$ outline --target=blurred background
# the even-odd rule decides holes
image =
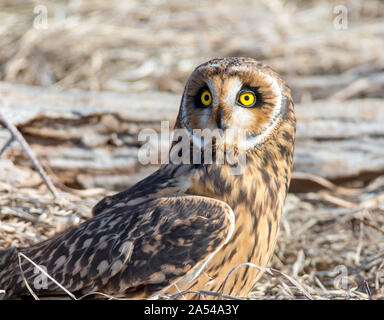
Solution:
[[[383,70],[384,45],[383,26],[384,2],[372,0],[333,1],[287,0],[258,1],[244,0],[236,1],[218,0],[196,1],[157,0],[99,1],[94,0],[46,1],[1,0],[0,8],[0,79],[6,81],[54,88],[62,90],[71,88],[125,92],[151,91],[156,90],[181,94],[186,79],[194,67],[216,56],[250,56],[264,61],[286,78],[292,87],[296,102],[331,97],[353,80],[352,74],[367,77]],[[383,86],[379,88],[367,88],[348,97],[384,96]]]
[[[160,120],[174,121],[186,79],[196,66],[214,57],[231,56],[248,56],[261,60],[280,73],[292,89],[298,120],[294,173],[277,247],[271,266],[297,280],[295,284],[286,277],[265,275],[256,287],[252,298],[372,299],[384,297],[384,114],[384,2],[379,0],[321,1],[301,0],[235,1],[223,0],[191,1],[162,0],[134,1],[100,0],[46,1],[0,0],[0,110],[20,130],[66,202],[52,201],[52,197],[23,150],[15,142],[0,152],[0,247],[31,244],[44,239],[65,228],[90,217],[90,208],[103,196],[128,187],[155,170],[157,166],[144,166],[137,162],[137,152],[142,144],[136,137],[143,128],[160,129]],[[4,145],[10,138],[9,132],[0,126],[0,145]]]

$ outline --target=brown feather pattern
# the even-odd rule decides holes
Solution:
[[[6,291],[6,299],[29,294],[19,269],[18,252],[23,253],[38,264],[46,267],[49,274],[71,292],[82,294],[95,291],[126,297],[150,297],[160,293],[169,294],[176,293],[180,290],[200,290],[221,291],[224,280],[230,270],[241,263],[250,262],[265,267],[273,253],[284,203],[288,190],[291,174],[295,133],[295,116],[290,90],[282,79],[270,68],[251,58],[225,58],[212,60],[196,68],[187,82],[175,128],[217,128],[219,116],[224,126],[241,126],[242,122],[238,118],[244,117],[244,128],[248,137],[257,137],[268,131],[260,142],[247,150],[245,167],[241,175],[233,175],[229,163],[164,165],[156,172],[129,189],[101,200],[93,209],[94,217],[80,225],[43,242],[27,248],[11,248],[0,252],[0,288]],[[261,275],[258,269],[243,267],[235,271],[227,280],[223,293],[240,296],[247,296]],[[246,109],[230,103],[228,98],[238,83],[257,89],[261,103],[254,108]],[[212,106],[207,109],[198,108],[194,105],[196,94],[205,86],[210,88],[214,97]],[[28,283],[33,283],[36,277],[33,266],[23,258],[21,266]],[[47,289],[37,290],[38,294],[51,294],[61,290],[50,281]],[[199,298],[198,294],[187,294],[186,298]],[[281,106],[277,115],[275,112],[280,97]]]

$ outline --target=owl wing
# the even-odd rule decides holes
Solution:
[[[46,284],[40,282],[43,276],[28,260],[22,258],[19,266],[18,253],[22,253],[38,265],[44,268],[49,275],[71,292],[83,294],[96,291],[110,294],[129,295],[135,296],[136,291],[141,290],[145,296],[152,296],[180,280],[187,278],[190,282],[201,272],[205,264],[230,238],[234,229],[234,215],[232,209],[225,203],[214,199],[197,196],[173,196],[148,201],[138,206],[115,207],[113,214],[100,214],[78,226],[32,247],[19,249],[13,248],[0,253],[0,289],[5,289],[7,298],[28,294],[25,282],[26,280],[36,294],[51,294],[62,290],[53,282],[48,280]],[[20,269],[24,270],[22,275]]]
[[[93,216],[103,213],[107,213],[113,211],[115,206],[122,206],[136,204],[150,200],[171,195],[172,194],[183,193],[191,186],[191,182],[188,180],[188,176],[193,172],[194,167],[190,165],[176,165],[168,164],[161,167],[155,172],[142,180],[130,188],[114,195],[105,197],[96,204],[92,210]]]

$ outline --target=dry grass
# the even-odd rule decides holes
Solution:
[[[313,99],[331,94],[327,91],[320,93],[317,86],[307,87],[302,92],[295,80],[329,76],[356,73],[366,77],[377,74],[382,75],[384,67],[384,2],[376,0],[368,1],[348,1],[349,25],[348,30],[336,31],[333,25],[333,8],[339,1],[247,1],[213,0],[197,5],[195,1],[116,1],[72,1],[67,6],[65,1],[47,1],[48,15],[48,29],[41,30],[33,27],[35,1],[9,0],[0,2],[0,80],[64,89],[77,88],[92,90],[131,91],[159,90],[181,93],[186,77],[195,66],[215,56],[239,55],[255,57],[269,64],[290,81],[296,99]],[[266,272],[250,298],[299,299],[310,297],[314,299],[383,299],[384,233],[384,177],[379,177],[368,186],[357,190],[327,188],[315,193],[289,194],[276,250],[270,265],[276,271]],[[28,168],[15,167],[11,171],[0,172],[0,248],[32,244],[47,238],[71,225],[80,223],[89,217],[91,207],[103,194],[97,191],[82,195],[59,191],[66,203],[55,202],[44,185],[32,188],[39,176]],[[382,95],[382,87],[374,89],[369,85],[357,90],[359,97]]]
[[[380,299],[384,298],[384,268],[384,177],[380,177],[364,189],[359,190],[348,196],[325,190],[316,193],[296,194],[290,194],[286,205],[278,242],[272,262],[273,267],[280,270],[293,277],[302,284],[314,298],[351,298],[364,299],[371,298]],[[298,290],[281,283],[281,278],[265,277],[257,287],[255,293],[257,297],[284,298],[297,298],[301,295]],[[344,284],[337,281],[346,276]],[[355,205],[345,207],[345,203]],[[368,295],[367,284],[370,291]]]
[[[60,89],[77,88],[92,90],[105,90],[121,92],[155,90],[181,93],[187,76],[195,66],[213,57],[235,55],[250,56],[264,61],[286,77],[348,74],[352,72],[371,73],[383,67],[384,45],[384,2],[376,0],[366,1],[360,0],[348,1],[348,30],[336,30],[333,23],[335,15],[333,11],[339,1],[291,1],[273,0],[249,1],[211,0],[198,3],[194,1],[162,0],[100,1],[92,0],[66,1],[44,1],[9,0],[0,2],[0,80],[52,87]],[[48,14],[47,29],[40,29],[33,27],[37,14],[32,13],[37,4],[46,5]],[[310,88],[304,95],[296,93],[296,99],[316,97],[316,88]],[[294,90],[296,85],[293,80],[290,84]]]
[[[384,299],[384,293],[384,177],[380,177],[363,189],[342,189],[341,193],[324,189],[316,193],[292,194],[288,196],[276,250],[269,268],[248,298],[255,299],[371,299]],[[7,183],[0,183],[0,247],[23,246],[39,242],[68,227],[89,219],[91,207],[108,191],[88,190],[81,196],[71,193],[60,191],[60,196],[69,202],[56,203],[44,184],[38,188],[15,187]],[[209,298],[210,293],[204,295]]]

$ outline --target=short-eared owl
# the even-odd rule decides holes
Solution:
[[[250,262],[265,268],[273,252],[283,207],[290,181],[295,133],[295,116],[290,90],[282,79],[269,67],[251,58],[232,57],[212,60],[197,67],[187,81],[175,127],[184,130],[191,139],[195,148],[197,143],[204,148],[201,138],[195,135],[195,129],[218,129],[225,133],[234,130],[245,134],[241,142],[233,134],[224,139],[224,153],[231,146],[238,154],[242,149],[245,153],[245,161],[240,174],[233,174],[233,164],[217,161],[197,163],[164,164],[154,173],[127,190],[101,200],[93,209],[94,217],[76,227],[67,230],[45,241],[26,248],[9,248],[0,252],[0,289],[5,290],[5,299],[29,294],[25,281],[29,283],[32,290],[39,295],[56,294],[63,291],[49,279],[47,288],[33,288],[34,278],[40,275],[26,258],[18,260],[21,252],[38,265],[44,266],[48,274],[64,287],[77,296],[96,291],[119,297],[155,297],[161,294],[172,294],[182,291],[188,291],[187,298],[198,298],[197,292],[203,290],[238,296],[247,296],[261,275],[261,270],[245,265],[237,269],[226,279],[230,270],[242,263]]]

